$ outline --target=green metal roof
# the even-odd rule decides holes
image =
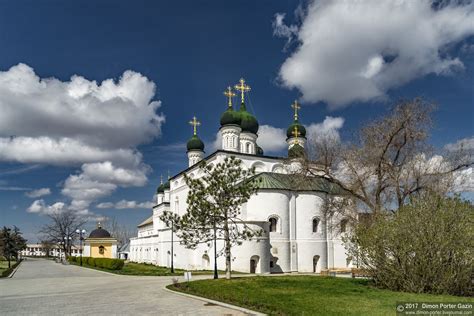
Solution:
[[[295,174],[282,174],[276,173],[264,172],[254,176],[252,179],[256,179],[258,189],[290,190],[293,191],[314,191],[335,194],[344,194],[341,188],[325,179],[313,177],[307,177]]]

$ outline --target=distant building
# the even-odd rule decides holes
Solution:
[[[45,247],[41,244],[27,244],[27,247],[21,251],[21,256],[26,257],[46,257],[48,248],[49,248],[49,257],[64,257],[64,252],[61,245],[55,245],[51,247]],[[72,245],[71,248],[71,256],[80,256],[81,250],[78,245]]]

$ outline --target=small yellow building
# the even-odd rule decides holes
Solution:
[[[84,256],[98,258],[117,258],[117,240],[111,236],[111,235],[107,230],[103,229],[100,223],[99,223],[96,229],[91,232],[88,238],[84,239]]]

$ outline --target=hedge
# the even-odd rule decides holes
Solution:
[[[93,267],[101,268],[111,270],[119,270],[123,268],[124,264],[124,260],[119,259],[101,258],[86,257],[82,257],[82,261],[83,265]],[[70,257],[68,262],[74,263],[78,263],[80,262],[80,258],[78,257]]]

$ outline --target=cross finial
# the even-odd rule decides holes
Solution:
[[[194,116],[192,120],[188,122],[190,123],[189,124],[193,126],[193,135],[197,135],[197,126],[199,126],[202,124],[197,120],[198,119]]]
[[[170,172],[171,171],[167,170],[168,177],[168,181],[170,178]]]
[[[160,178],[160,184],[163,184],[163,176],[161,173]]]
[[[291,106],[294,110],[295,111],[294,115],[294,119],[297,120],[298,120],[298,110],[302,108],[301,107],[298,103],[296,99],[292,105],[291,103]]]
[[[234,86],[237,91],[238,89],[241,93],[241,102],[244,103],[244,96],[245,92],[247,92],[251,90],[250,86],[246,85],[245,86],[245,81],[242,77],[239,81],[239,84],[237,84]]]
[[[232,108],[232,98],[236,96],[237,95],[233,92],[231,87],[229,86],[228,85],[226,92],[225,90],[224,95],[228,97],[228,107],[231,108]]]
[[[298,130],[297,126],[294,126],[294,130],[293,128],[292,134],[295,138],[295,144],[299,144],[299,142],[298,137],[299,137],[301,133]]]

